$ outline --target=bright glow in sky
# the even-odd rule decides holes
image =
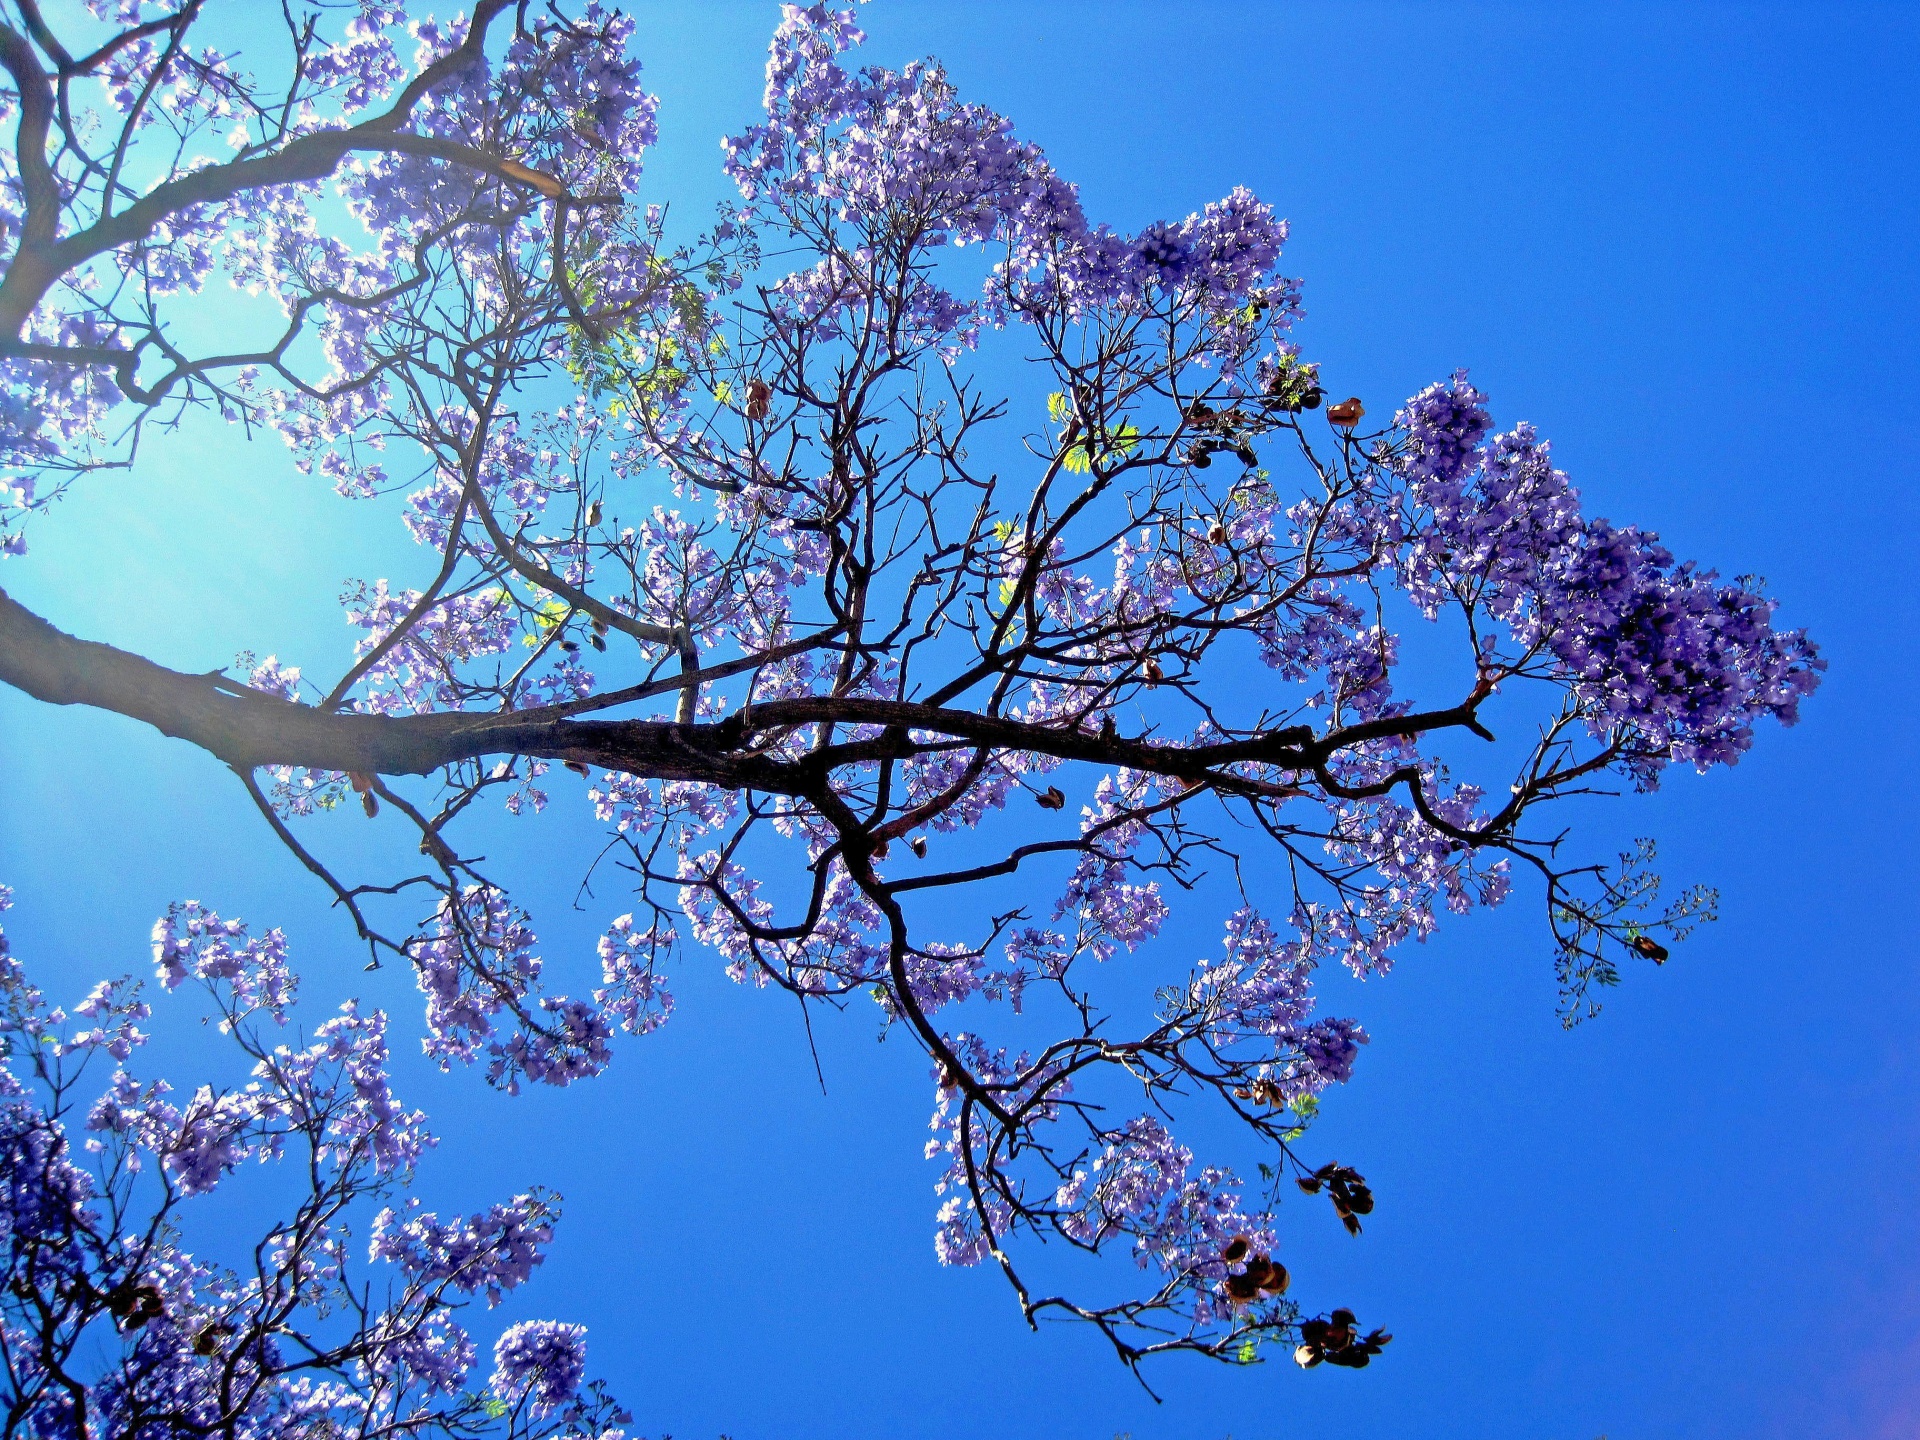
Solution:
[[[1637,968],[1597,1022],[1562,1032],[1542,923],[1530,899],[1451,925],[1369,985],[1323,976],[1326,1011],[1359,1016],[1375,1038],[1349,1087],[1328,1096],[1319,1147],[1367,1172],[1381,1203],[1362,1240],[1303,1223],[1286,1258],[1296,1276],[1399,1337],[1366,1372],[1173,1363],[1153,1376],[1167,1403],[1154,1406],[1091,1334],[1055,1326],[1029,1335],[996,1274],[941,1270],[933,1259],[925,1061],[901,1040],[877,1046],[869,1012],[817,1022],[824,1097],[793,1004],[731,985],[696,953],[679,967],[675,1020],[581,1088],[508,1100],[403,1056],[397,1085],[446,1138],[424,1175],[427,1203],[475,1205],[542,1180],[568,1197],[554,1257],[498,1320],[541,1314],[590,1325],[590,1362],[635,1412],[635,1433],[790,1440],[852,1435],[1271,1440],[1275,1437],[1896,1437],[1920,1433],[1920,996],[1910,905],[1916,852],[1915,433],[1920,324],[1913,237],[1920,226],[1920,17],[1910,8],[878,2],[862,12],[870,64],[939,54],[964,95],[1006,112],[1082,190],[1090,214],[1128,230],[1249,185],[1294,222],[1287,269],[1306,278],[1305,351],[1375,411],[1466,364],[1503,424],[1534,420],[1596,514],[1649,526],[1683,557],[1767,577],[1787,625],[1809,627],[1833,665],[1798,730],[1767,729],[1738,768],[1613,806],[1590,836],[1658,835],[1670,880],[1718,885],[1724,913],[1657,972]],[[416,1026],[419,1002],[397,967],[363,976],[350,932],[212,759],[113,715],[53,709],[0,691],[0,877],[19,892],[8,934],[56,998],[101,974],[147,970],[146,929],[174,897],[288,930],[316,1005],[355,991]],[[0,582],[63,629],[200,671],[246,647],[330,676],[351,643],[331,596],[349,574],[417,582],[425,562],[389,511],[355,507],[294,474],[279,443],[197,431],[83,487]],[[717,137],[753,115],[775,4],[637,5],[664,140],[644,195],[702,219],[722,192]],[[585,955],[617,896],[571,909],[594,826],[572,778],[556,774],[556,813],[490,838],[554,953]],[[357,815],[313,822],[339,855],[373,841]]]

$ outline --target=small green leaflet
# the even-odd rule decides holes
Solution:
[[[1108,435],[1108,453],[1127,454],[1137,447],[1139,432],[1131,423],[1123,423]],[[1077,442],[1065,451],[1062,457],[1063,466],[1072,473],[1087,473],[1091,470],[1092,456],[1084,442]]]

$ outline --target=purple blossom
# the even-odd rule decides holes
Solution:
[[[502,1334],[495,1347],[495,1370],[489,1385],[500,1395],[511,1398],[530,1397],[537,1411],[552,1409],[575,1397],[585,1374],[586,1327],[550,1321],[528,1321],[515,1324]]]

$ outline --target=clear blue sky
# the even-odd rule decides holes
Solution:
[[[404,1089],[446,1136],[424,1185],[432,1204],[473,1203],[545,1179],[570,1201],[553,1259],[511,1311],[588,1322],[592,1364],[634,1408],[637,1434],[769,1440],[855,1435],[1170,1440],[1415,1437],[1902,1437],[1920,1434],[1920,985],[1915,966],[1915,435],[1920,352],[1914,237],[1920,217],[1920,14],[1913,7],[879,2],[863,12],[873,63],[940,54],[966,96],[1000,107],[1080,185],[1091,213],[1129,228],[1249,184],[1294,222],[1289,270],[1307,278],[1304,342],[1338,391],[1390,403],[1465,363],[1504,422],[1535,420],[1596,513],[1657,529],[1677,553],[1763,575],[1833,661],[1798,730],[1769,730],[1737,769],[1617,806],[1598,834],[1658,834],[1670,876],[1720,886],[1724,914],[1662,971],[1636,970],[1597,1022],[1562,1033],[1537,909],[1525,903],[1453,926],[1364,989],[1328,977],[1335,1013],[1358,1013],[1375,1038],[1349,1088],[1330,1099],[1321,1142],[1371,1178],[1382,1204],[1362,1241],[1301,1225],[1293,1268],[1400,1337],[1367,1372],[1164,1366],[1155,1407],[1085,1332],[1027,1333],[995,1275],[941,1270],[932,1257],[925,1062],[859,1014],[818,1026],[829,1093],[820,1095],[792,1004],[732,986],[699,956],[679,969],[676,1019],[584,1089],[511,1101],[403,1058]],[[347,931],[211,759],[114,716],[51,709],[0,691],[0,879],[18,887],[14,945],[58,997],[97,974],[146,969],[146,927],[175,896],[288,928],[316,1007],[349,992],[390,1007],[408,1049],[419,1004],[399,969],[363,976]],[[424,563],[394,521],[293,477],[280,448],[201,434],[66,504],[0,582],[64,628],[196,670],[247,647],[331,673],[350,641],[332,597],[347,574],[416,579]],[[648,198],[708,203],[719,194],[716,139],[756,107],[774,4],[638,5],[664,135]],[[553,963],[582,964],[609,907],[569,908],[591,817],[563,782],[557,818],[499,829],[488,848],[523,882]],[[323,822],[329,845],[374,844],[357,815]],[[200,1037],[168,1022],[185,1072]]]

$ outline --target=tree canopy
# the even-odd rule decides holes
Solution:
[[[1540,905],[1570,1024],[1633,962],[1658,964],[1714,903],[1701,888],[1662,900],[1651,841],[1614,860],[1583,852],[1563,819],[1578,797],[1656,789],[1668,767],[1733,765],[1766,717],[1791,724],[1823,665],[1804,633],[1778,628],[1761,584],[1675,559],[1652,533],[1592,516],[1531,425],[1502,429],[1464,370],[1395,405],[1351,396],[1293,341],[1302,287],[1281,269],[1286,223],[1248,190],[1128,235],[1088,217],[1072,184],[1002,116],[960,97],[937,63],[856,69],[853,15],[790,5],[770,44],[764,118],[723,145],[737,198],[697,232],[642,180],[656,125],[633,19],[612,6],[481,2],[451,24],[371,3],[274,17],[241,61],[212,47],[203,0],[91,2],[83,15],[14,0],[0,34],[15,141],[0,170],[3,551],[20,558],[66,488],[207,416],[283,441],[315,480],[400,518],[422,550],[418,575],[356,582],[342,598],[359,658],[318,679],[292,654],[198,676],[170,670],[0,596],[0,680],[44,702],[98,706],[194,743],[232,769],[269,831],[332,893],[369,960],[418,974],[428,1054],[509,1090],[586,1082],[672,1011],[668,966],[715,953],[735,980],[789,991],[807,1014],[868,1005],[926,1052],[942,1192],[932,1224],[943,1262],[999,1267],[1025,1315],[1090,1322],[1130,1367],[1169,1350],[1241,1361],[1277,1340],[1303,1365],[1365,1366],[1389,1340],[1279,1263],[1281,1191],[1325,1196],[1324,1221],[1359,1235],[1375,1201],[1361,1171],[1314,1152],[1316,1097],[1350,1077],[1367,1033],[1315,1009],[1317,966],[1377,974],[1449,914],[1519,898]],[[611,1425],[612,1401],[585,1386],[575,1326],[515,1326],[485,1396],[465,1389],[474,1351],[448,1300],[524,1280],[551,1218],[537,1195],[455,1222],[388,1209],[373,1248],[403,1276],[383,1307],[348,1280],[342,1216],[406,1188],[419,1120],[385,1093],[385,1016],[348,1006],[299,1049],[267,1042],[293,991],[282,944],[205,910],[180,908],[155,933],[162,980],[202,979],[256,1077],[176,1107],[120,1069],[84,1124],[102,1138],[85,1172],[65,1130],[78,1071],[96,1050],[127,1063],[145,1003],[126,985],[96,991],[77,1033],[13,970],[8,1158],[17,1180],[11,1285],[0,1309],[16,1427],[103,1426],[115,1433],[418,1433]],[[606,825],[604,846],[565,861],[621,900],[590,968],[544,958],[530,917],[464,838],[476,807],[584,804]],[[262,1151],[300,1153],[313,1186],[248,1279],[200,1266],[168,1239],[171,1208]],[[344,874],[302,822],[344,804],[404,834],[418,864]],[[1026,1256],[1043,1240],[1117,1258],[1100,1296],[1033,1284]],[[193,299],[215,284],[256,296],[257,335],[202,334]],[[1198,1159],[1179,1127],[1207,1109],[1239,1122],[1245,1153]],[[1176,907],[1204,915],[1219,949],[1197,962],[1160,939]],[[1027,361],[1031,386],[991,388],[976,372],[993,353]],[[106,1324],[126,1355],[96,1376],[73,1359]]]

